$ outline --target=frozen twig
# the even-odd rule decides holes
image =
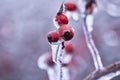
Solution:
[[[120,61],[119,61],[117,62],[116,62],[108,66],[103,69],[95,71],[85,78],[84,80],[98,80],[96,79],[101,80],[98,78],[100,78],[107,75],[107,74],[114,73],[113,75],[115,75],[114,77],[120,75],[120,73],[116,75],[116,73],[116,72],[120,71]]]
[[[89,12],[88,14],[86,9],[85,11],[85,15],[84,13],[83,20],[84,26],[83,27],[86,39],[87,44],[90,51],[92,55],[94,63],[96,70],[94,72],[84,79],[85,80],[109,80],[116,76],[120,75],[120,61],[117,62],[110,65],[106,67],[103,67],[103,65],[101,59],[101,58],[97,49],[92,38],[91,31],[90,33],[89,27],[91,26],[88,26],[89,20],[88,22],[87,17],[89,16]],[[88,7],[90,6],[89,4]],[[92,4],[91,2],[90,4]]]
[[[63,80],[63,76],[62,65],[63,51],[63,43],[60,43],[56,46],[54,46],[58,49],[54,49],[53,47],[52,51],[55,50],[56,50],[55,53],[52,53],[54,57],[53,56],[53,61],[56,63],[57,67],[57,76],[58,74],[57,80]]]
[[[98,51],[96,47],[92,38],[91,32],[89,32],[88,27],[86,23],[87,23],[87,19],[86,21],[87,17],[87,14],[85,14],[84,18],[83,16],[84,26],[83,26],[85,37],[86,37],[86,41],[89,49],[92,55],[94,63],[96,70],[99,70],[103,68],[103,65]]]
[[[103,68],[103,66],[100,55],[99,54],[98,50],[95,45],[94,42],[94,40],[92,38],[91,31],[88,29],[93,26],[93,23],[92,23],[89,27],[89,23],[88,25],[90,19],[92,22],[94,21],[93,20],[91,17],[88,21],[87,19],[90,14],[93,18],[93,15],[89,13],[89,11],[92,5],[95,4],[95,0],[90,0],[88,3],[87,1],[85,7],[85,12],[81,14],[83,14],[82,19],[83,17],[83,28],[86,40],[87,44],[88,47],[92,55],[93,60],[94,64],[96,70],[99,70]]]
[[[60,43],[59,47],[58,47],[56,55],[57,63],[56,63],[58,67],[58,80],[63,80],[63,76],[62,65],[63,51],[63,43]]]

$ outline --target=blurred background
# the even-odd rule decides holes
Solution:
[[[52,30],[56,29],[53,23],[53,19],[59,9],[62,2],[62,0],[0,0],[0,80],[48,80],[48,78],[47,71],[39,68],[37,62],[38,58],[45,53],[51,51],[50,45],[48,43],[46,39],[46,33]],[[95,14],[94,25],[93,27],[94,29],[92,33],[95,44],[99,51],[104,66],[106,66],[120,60],[120,16],[115,14],[110,14],[110,12],[103,8],[103,7],[99,6],[97,14]],[[75,29],[75,36],[72,40],[72,42],[75,46],[75,51],[73,55],[73,64],[69,65],[72,66],[70,76],[72,74],[71,79],[77,80],[81,80],[89,74],[95,69],[93,65],[93,61],[90,53],[88,49],[86,44],[81,22],[81,16],[78,22],[71,19],[69,25],[73,26]],[[99,5],[103,5],[105,7],[104,8],[108,8],[102,3],[105,0],[100,0],[102,2],[99,2],[98,0]],[[115,11],[113,10],[116,8],[111,8],[111,12]],[[119,5],[117,2],[113,4],[115,5]],[[119,12],[115,12],[117,13],[120,14]],[[115,0],[118,1],[120,0]]]

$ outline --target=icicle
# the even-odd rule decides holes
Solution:
[[[53,45],[51,44],[52,53],[53,59],[53,61],[57,64],[61,63],[63,58],[63,53],[61,52],[63,52],[62,48],[62,44],[61,43],[57,43],[59,44]]]
[[[62,79],[63,77],[62,67],[63,53],[63,46],[62,42],[56,45],[51,45],[52,52],[53,60],[57,65],[57,76],[58,74],[57,80],[64,80]]]

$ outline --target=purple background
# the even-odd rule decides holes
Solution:
[[[39,56],[51,50],[49,45],[46,39],[46,33],[52,30],[56,29],[53,24],[52,20],[56,13],[59,9],[60,5],[63,2],[60,0],[1,0],[0,3],[0,80],[48,80],[47,76],[47,72],[38,68],[37,63]],[[99,10],[97,14],[95,15],[94,26],[93,37],[96,45],[100,53],[104,66],[106,66],[116,61],[120,60],[120,30],[120,18],[118,17],[112,17],[102,10]],[[75,80],[79,80],[86,76],[91,72],[94,70],[93,62],[90,54],[86,45],[82,28],[81,23],[81,19],[78,23],[72,20],[71,19],[69,25],[73,26],[75,29],[75,36],[73,40],[72,41],[75,45],[76,54],[73,56],[78,59],[82,58],[85,63],[84,65],[81,65],[83,63],[79,62],[81,60],[75,60],[76,63],[80,65],[75,65],[77,66],[73,67],[73,71],[75,71]]]

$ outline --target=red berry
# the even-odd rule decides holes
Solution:
[[[55,20],[59,25],[68,24],[69,21],[68,20],[67,16],[63,14],[60,14],[56,16],[55,19]]]
[[[50,43],[53,42],[57,42],[59,39],[59,33],[57,32],[52,31],[47,34],[47,38]]]
[[[71,40],[72,39],[74,35],[74,31],[73,28],[69,27],[64,25],[65,26],[62,26],[58,29],[60,37],[61,37],[66,41]]]
[[[47,65],[51,67],[55,65],[55,64],[52,59],[52,53],[49,53],[47,56],[47,57],[46,61]]]
[[[67,43],[66,45],[65,43],[65,48],[64,48],[67,54],[68,53],[72,53],[74,50],[74,48],[73,44],[69,43]]]
[[[69,2],[65,3],[65,9],[69,11],[75,11],[77,9],[77,5],[73,2]]]

